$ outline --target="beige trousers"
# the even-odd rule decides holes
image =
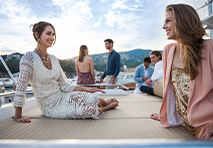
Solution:
[[[106,79],[105,80],[107,84],[113,84],[111,83],[112,81],[111,77],[114,75],[106,75]],[[106,86],[106,89],[114,89],[114,86]],[[114,84],[117,82],[118,78],[116,77]]]

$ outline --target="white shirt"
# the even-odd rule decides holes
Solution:
[[[155,64],[155,68],[151,78],[152,81],[154,81],[158,79],[163,78],[163,72],[162,61],[161,60],[159,61]]]

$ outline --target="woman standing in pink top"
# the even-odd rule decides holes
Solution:
[[[154,112],[150,117],[161,122],[162,126],[166,128],[180,125],[184,123],[193,136],[200,139],[213,139],[213,40],[204,40],[203,37],[206,34],[196,10],[191,6],[183,4],[177,4],[173,5],[168,5],[166,8],[165,22],[163,28],[166,31],[168,38],[176,41],[176,43],[170,44],[165,47],[163,53],[163,73],[164,85],[163,100],[159,115]]]

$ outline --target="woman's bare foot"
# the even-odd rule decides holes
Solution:
[[[99,107],[99,110],[100,114],[104,111],[111,109],[115,109],[118,105],[118,103],[117,102],[114,102],[110,103],[110,104],[105,106]]]
[[[113,103],[115,98],[109,98],[111,99],[106,99],[106,101],[108,105],[112,103],[112,101]]]
[[[107,106],[109,106],[109,109],[115,109],[118,105],[118,103],[117,102],[113,102]]]
[[[152,115],[151,113],[151,118],[155,120],[160,121],[159,116],[158,114],[154,113]]]
[[[108,105],[112,103],[112,102],[116,102],[119,103],[117,99],[116,98],[112,98],[110,99],[106,99],[106,101]]]

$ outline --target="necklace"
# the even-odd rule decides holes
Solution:
[[[48,59],[49,55],[47,53],[46,57],[43,57],[40,50],[36,48],[35,49],[36,53],[38,53],[38,54],[41,58],[41,60],[45,67],[48,68]]]

